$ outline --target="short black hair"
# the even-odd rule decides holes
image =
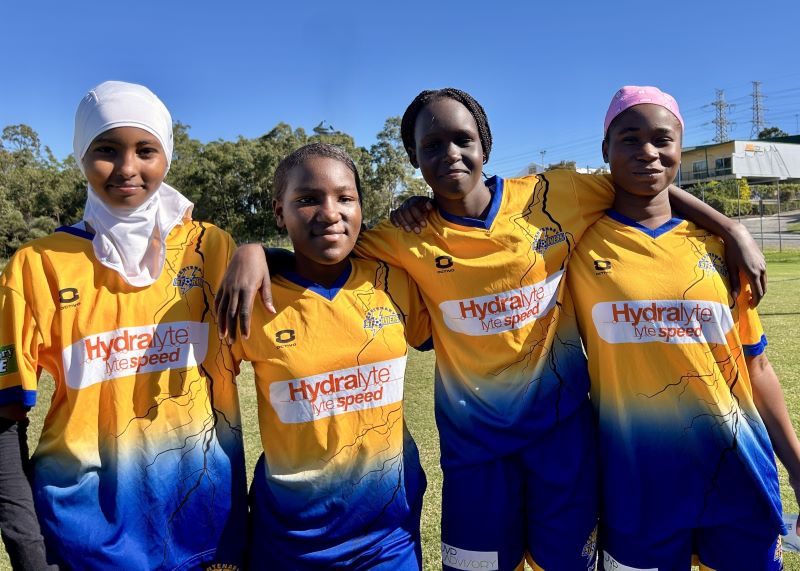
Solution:
[[[279,164],[274,174],[273,181],[273,200],[280,200],[286,188],[288,175],[293,168],[302,164],[310,158],[319,157],[334,159],[344,164],[354,175],[359,201],[363,202],[361,183],[358,170],[353,160],[343,148],[330,144],[317,142],[305,145],[297,149],[285,157]]]
[[[401,122],[401,136],[404,147],[411,158],[411,151],[415,145],[414,132],[416,120],[419,113],[427,104],[439,99],[448,98],[459,102],[467,108],[476,122],[484,156],[484,164],[488,161],[492,144],[492,137],[487,116],[482,106],[469,93],[450,87],[436,90],[426,90],[419,93],[408,107],[403,115]]]

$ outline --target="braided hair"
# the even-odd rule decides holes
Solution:
[[[283,159],[279,164],[274,174],[273,183],[273,200],[280,201],[285,191],[289,172],[295,167],[303,164],[306,160],[316,157],[328,158],[336,160],[344,164],[353,174],[359,199],[362,202],[362,191],[360,178],[358,170],[352,159],[345,150],[338,146],[325,143],[311,143],[297,149]]]
[[[437,90],[425,90],[418,94],[408,107],[403,115],[401,122],[401,137],[404,146],[411,159],[411,151],[415,146],[414,132],[416,120],[419,113],[426,105],[436,100],[446,98],[453,99],[466,107],[473,117],[476,123],[484,155],[484,164],[488,161],[492,144],[492,136],[487,117],[483,108],[469,93],[453,88],[445,88]]]

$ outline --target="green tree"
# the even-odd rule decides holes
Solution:
[[[369,200],[365,200],[364,219],[374,223],[386,217],[391,208],[395,208],[406,198],[416,195],[428,195],[427,186],[421,178],[415,176],[415,170],[409,160],[406,150],[403,145],[400,131],[401,117],[395,116],[387,119],[382,130],[376,136],[377,142],[369,149],[372,158],[371,185],[373,193]]]
[[[37,133],[27,125],[12,125],[4,128],[0,137],[0,256],[7,257],[18,247],[29,240],[48,234],[58,225],[74,223],[80,216],[85,199],[86,184],[74,160],[69,156],[63,163],[57,160],[48,147],[42,145]]]
[[[576,171],[577,169],[576,165],[576,161],[570,161],[562,160],[556,163],[549,164],[546,170],[553,170],[558,169]]]
[[[211,221],[231,233],[237,241],[270,241],[279,235],[274,218],[272,204],[274,171],[284,157],[302,145],[312,142],[323,142],[338,145],[349,153],[360,172],[364,196],[363,207],[365,223],[372,224],[385,217],[391,207],[407,196],[429,193],[424,181],[416,176],[401,142],[399,117],[391,117],[387,121],[370,150],[357,145],[350,135],[320,124],[309,134],[282,122],[260,137],[253,139],[241,137],[234,141],[217,140],[204,144],[190,135],[190,125],[175,122],[173,158],[166,181],[185,195],[195,204],[194,215],[196,219]],[[0,136],[0,256],[7,257],[18,247],[27,241],[50,232],[59,225],[72,224],[80,219],[86,198],[87,184],[73,156],[59,162],[28,125],[13,125],[5,128]]]
[[[746,178],[743,178],[737,180],[739,191],[739,199],[743,202],[749,202],[751,199],[751,189],[748,182]]]
[[[777,127],[767,127],[758,133],[757,140],[763,140],[768,139],[788,136],[788,133]]]

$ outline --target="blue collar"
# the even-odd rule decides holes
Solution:
[[[618,222],[636,229],[655,239],[674,228],[681,223],[683,219],[674,217],[669,220],[657,228],[653,229],[647,227],[613,209],[607,209],[606,215]]]
[[[486,186],[493,190],[488,212],[485,220],[483,219],[464,217],[451,214],[439,209],[441,216],[448,221],[463,226],[474,227],[488,229],[490,228],[499,210],[502,201],[504,182],[502,178],[495,176],[486,181]]]
[[[303,277],[293,271],[283,271],[280,275],[299,286],[307,289],[325,298],[331,302],[348,280],[352,272],[352,265],[348,259],[348,265],[343,271],[330,288],[327,288]]]
[[[67,233],[72,235],[90,240],[94,239],[94,234],[88,231],[83,228],[78,227],[78,224],[73,226],[62,226],[57,228],[54,232],[62,232]]]

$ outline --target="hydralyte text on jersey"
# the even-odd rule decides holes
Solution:
[[[592,307],[592,318],[600,337],[609,343],[648,343],[652,342],[675,343],[726,343],[725,335],[733,327],[733,318],[727,305],[715,302],[698,300],[640,300],[632,301],[601,302]]]
[[[208,347],[208,324],[188,321],[182,321],[117,329],[88,336],[64,349],[62,355],[67,385],[74,389],[81,389],[100,382],[136,374],[191,367],[195,366],[205,358]]]
[[[560,271],[548,276],[545,280],[518,289],[467,299],[445,301],[439,305],[446,324],[451,330],[473,336],[490,335],[524,327],[546,314],[555,306],[559,286],[564,272]]]
[[[283,423],[295,423],[308,422],[321,418],[354,411],[378,407],[398,402],[402,399],[406,356],[395,359],[363,365],[351,368],[311,375],[303,378],[274,382],[270,385],[270,402]]]

